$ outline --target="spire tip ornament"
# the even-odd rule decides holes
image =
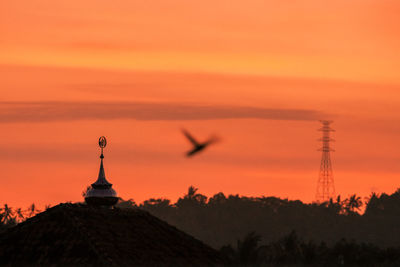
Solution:
[[[107,141],[105,137],[103,136],[102,135],[99,139],[98,144],[99,142],[99,146],[101,149],[101,153],[100,158],[104,158],[103,151],[103,150],[106,146],[107,145]]]

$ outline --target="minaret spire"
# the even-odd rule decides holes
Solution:
[[[110,187],[113,185],[107,181],[105,174],[103,161],[104,157],[103,150],[107,144],[107,142],[104,136],[101,136],[99,140],[99,145],[101,149],[101,153],[100,158],[101,159],[99,173],[97,181],[93,184],[92,183],[92,187],[100,186],[101,187]]]
[[[103,164],[103,160],[104,156],[102,154],[101,156],[101,160],[99,173],[98,178],[101,179],[99,178],[105,179],[105,173]]]
[[[103,161],[104,157],[103,150],[107,144],[107,139],[102,135],[99,139],[99,145],[101,149],[100,162],[100,166],[98,178],[95,183],[92,184],[90,189],[86,192],[85,200],[88,204],[92,205],[103,206],[112,206],[116,204],[118,200],[117,195],[115,191],[112,187],[112,184],[107,181],[105,174]]]

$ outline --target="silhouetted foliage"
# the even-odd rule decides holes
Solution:
[[[260,236],[253,232],[245,236],[243,241],[238,240],[236,249],[230,245],[221,247],[220,251],[227,260],[234,266],[303,266],[307,265],[320,266],[398,266],[400,263],[400,248],[381,249],[375,245],[363,243],[358,243],[344,239],[339,240],[338,242],[328,247],[323,241],[319,244],[312,242],[306,242],[297,236],[296,232],[292,231],[291,233],[277,241],[264,245],[259,246]]]
[[[379,246],[400,246],[400,215],[400,190],[391,195],[384,194],[380,195],[372,194],[364,204],[361,198],[354,194],[344,199],[340,196],[327,202],[307,204],[297,200],[282,199],[274,197],[248,197],[236,195],[227,196],[221,192],[209,197],[201,194],[197,188],[190,186],[186,194],[173,203],[166,199],[150,199],[143,202],[139,207],[146,210],[173,225],[191,234],[197,238],[217,248],[229,244],[234,246],[239,238],[255,231],[265,241],[277,241],[284,235],[294,230],[308,241],[320,242],[324,241],[329,245],[336,243],[342,238],[375,244]],[[358,213],[365,204],[365,214],[361,215]],[[127,205],[122,200],[119,205]]]
[[[22,210],[22,208],[17,208],[15,209],[11,207],[7,204],[3,204],[1,208],[0,209],[0,233],[10,227],[14,226],[20,222],[24,221],[24,220],[33,216],[40,212],[40,210],[37,210],[35,204],[30,205],[27,209],[28,210]]]
[[[120,198],[118,203],[115,205],[119,208],[137,208],[137,206],[133,199],[130,199],[125,201]]]
[[[10,222],[15,218],[13,217],[14,213],[11,207],[10,207],[6,204],[5,203],[2,209],[1,208],[2,216],[2,222],[6,224]]]
[[[85,198],[87,193],[92,187],[91,185],[88,186],[84,189],[86,190],[83,190],[81,194],[83,198]]]
[[[400,242],[400,189],[391,195],[372,193],[363,204],[362,198],[354,194],[344,199],[340,196],[323,203],[306,203],[273,197],[248,197],[236,195],[226,195],[221,192],[209,197],[201,194],[197,188],[190,186],[185,194],[174,203],[165,198],[151,198],[138,205],[133,199],[119,201],[117,207],[123,209],[143,209],[212,246],[218,249],[234,264],[242,265],[277,264],[309,264],[324,265],[351,264],[362,265],[370,260],[378,264],[398,261]],[[14,209],[5,204],[0,210],[0,231],[28,218],[39,211],[32,205],[26,210]],[[364,205],[364,214],[359,213]]]

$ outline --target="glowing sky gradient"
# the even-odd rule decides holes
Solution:
[[[0,162],[1,171],[0,203],[7,202],[13,206],[26,206],[34,201],[40,206],[68,201],[81,201],[81,191],[96,178],[99,166],[97,139],[101,134],[107,136],[109,143],[105,151],[106,174],[121,197],[139,202],[151,197],[166,197],[175,200],[184,193],[189,185],[199,186],[200,192],[210,195],[219,192],[256,196],[271,195],[310,202],[314,200],[320,157],[318,139],[320,135],[318,119],[334,119],[335,137],[333,163],[337,193],[346,196],[354,192],[366,197],[372,191],[390,193],[397,189],[400,170],[399,142],[400,126],[400,34],[400,4],[397,0],[279,1],[210,1],[159,0],[153,1],[119,0],[114,1],[96,0],[76,1],[20,0],[0,2]],[[179,131],[185,127],[201,140],[217,133],[223,141],[195,158],[187,159],[182,156],[191,146]]]

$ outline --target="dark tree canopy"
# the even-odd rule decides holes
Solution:
[[[235,195],[226,195],[220,192],[210,197],[201,194],[196,187],[190,186],[185,194],[174,203],[164,198],[151,198],[137,205],[133,199],[121,200],[117,206],[122,209],[140,208],[169,223],[221,251],[230,261],[236,264],[281,263],[324,264],[333,260],[337,265],[344,261],[362,265],[370,260],[380,265],[384,263],[381,259],[390,259],[389,263],[398,261],[400,241],[400,189],[390,195],[372,193],[363,203],[362,198],[354,194],[344,198],[340,196],[325,203],[304,203],[298,200],[281,199],[276,197],[250,197]],[[0,232],[40,212],[33,203],[25,210],[13,208],[4,203],[0,209]],[[352,261],[352,255],[357,255],[359,261]]]

